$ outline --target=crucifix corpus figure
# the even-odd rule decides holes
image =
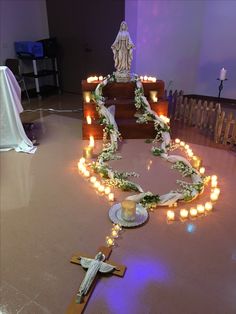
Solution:
[[[129,33],[127,24],[124,20],[120,25],[120,29],[116,38],[114,42],[111,47],[114,55],[115,66],[116,70],[115,75],[117,82],[129,82],[130,80],[130,72],[131,64],[133,57],[133,48],[135,48],[135,46],[132,41]]]
[[[111,247],[100,247],[97,252],[95,258],[86,257],[82,254],[78,253],[71,258],[71,262],[76,264],[80,264],[84,268],[88,269],[86,274],[81,284],[76,297],[72,301],[67,310],[66,314],[76,314],[83,313],[84,310],[95,286],[96,282],[99,273],[110,273],[122,277],[125,275],[126,267],[122,265],[119,265],[109,261],[106,264],[105,260],[108,259],[112,251]]]

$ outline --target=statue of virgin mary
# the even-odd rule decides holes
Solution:
[[[114,55],[115,67],[117,71],[115,73],[116,78],[118,82],[128,82],[130,79],[130,71],[131,63],[133,56],[132,51],[135,46],[134,45],[131,39],[128,30],[127,22],[123,21],[120,26],[120,29],[116,38],[114,42],[111,47]]]

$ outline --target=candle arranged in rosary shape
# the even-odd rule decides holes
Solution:
[[[227,69],[226,71],[223,67],[220,71],[220,75],[219,79],[223,81],[224,79],[225,81],[226,77]]]

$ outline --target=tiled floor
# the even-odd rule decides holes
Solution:
[[[1,167],[1,290],[0,313],[41,314],[49,313],[54,314],[64,313],[72,297],[76,292],[85,272],[80,267],[69,263],[70,256],[78,250],[93,255],[98,247],[104,244],[105,237],[110,231],[112,225],[108,218],[109,202],[104,198],[96,194],[92,188],[77,172],[76,164],[81,155],[84,143],[81,139],[81,113],[56,113],[39,112],[37,117],[34,113],[24,114],[23,118],[34,122],[40,144],[34,156],[12,151],[0,153]],[[208,216],[182,223],[167,224],[165,216],[166,209],[158,209],[150,215],[149,222],[142,227],[123,231],[112,254],[112,260],[127,265],[127,272],[124,278],[102,278],[97,285],[85,313],[92,314],[212,314],[236,314],[236,230],[235,195],[236,159],[234,153],[205,145],[190,144],[196,154],[202,157],[208,174],[218,174],[222,193],[213,213]],[[138,171],[141,177],[136,180],[147,190],[162,194],[176,187],[175,180],[181,177],[164,161],[149,154],[149,144],[145,144],[143,140],[127,140],[119,148],[124,159],[110,163],[114,168]],[[205,193],[193,203],[204,202],[209,198],[209,189]],[[128,194],[115,192],[117,203]],[[57,103],[57,98],[49,99],[45,106]],[[70,97],[64,96],[62,102],[66,102],[70,106]],[[188,208],[193,204],[187,204],[178,206],[177,211],[184,206]],[[75,109],[78,100],[74,99],[74,105],[69,109]]]

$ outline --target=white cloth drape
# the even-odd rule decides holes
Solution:
[[[4,66],[0,66],[0,151],[4,151],[8,150],[13,149],[18,152],[34,153],[37,148],[33,146],[32,142],[28,138],[25,133],[19,114],[24,110],[21,104],[21,91],[20,87],[13,74],[8,68]]]

